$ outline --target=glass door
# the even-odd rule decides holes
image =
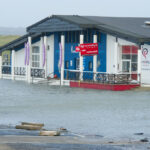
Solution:
[[[131,60],[122,60],[122,71],[123,73],[127,73],[131,74]]]

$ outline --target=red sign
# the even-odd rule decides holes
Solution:
[[[80,46],[76,46],[78,47],[75,47],[75,51],[78,52],[80,52]]]
[[[81,55],[97,55],[98,53],[98,43],[89,43],[85,44],[80,44],[80,46],[76,47],[76,52],[81,52]]]

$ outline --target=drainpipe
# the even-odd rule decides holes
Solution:
[[[94,77],[94,81],[96,81],[96,77],[97,67],[97,55],[94,55],[93,58],[93,69]],[[93,43],[97,43],[97,35],[93,35]]]
[[[83,56],[81,56],[81,52],[79,55],[80,59],[80,79],[82,82],[83,78],[83,68],[84,70],[83,65]],[[84,35],[82,33],[80,36],[80,44],[83,44],[84,42]]]
[[[15,50],[12,50],[12,60],[11,58],[12,62],[11,71],[12,80],[15,80]]]

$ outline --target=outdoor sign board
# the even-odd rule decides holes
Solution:
[[[97,55],[98,53],[98,43],[88,43],[84,44],[79,44],[81,45],[76,47],[76,52],[80,52],[82,57],[84,55],[90,56],[88,55]]]
[[[150,45],[146,45],[146,44],[142,46],[141,51],[141,82],[144,83],[149,83],[150,85]]]

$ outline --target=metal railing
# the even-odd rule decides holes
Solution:
[[[11,73],[11,66],[2,66],[2,74],[6,74],[10,75]]]
[[[40,78],[45,78],[45,70],[43,69],[35,68],[31,68],[31,77]]]
[[[26,74],[26,68],[24,67],[14,67],[14,74],[16,75],[25,76]]]
[[[81,81],[86,82],[100,83],[115,84],[140,84],[141,78],[140,74],[133,74],[135,73],[131,74],[124,73],[120,74],[122,73],[116,74],[110,74],[102,72],[96,72],[96,73],[89,71],[85,71],[81,72],[77,70],[65,70],[64,72],[64,76],[65,80]]]

